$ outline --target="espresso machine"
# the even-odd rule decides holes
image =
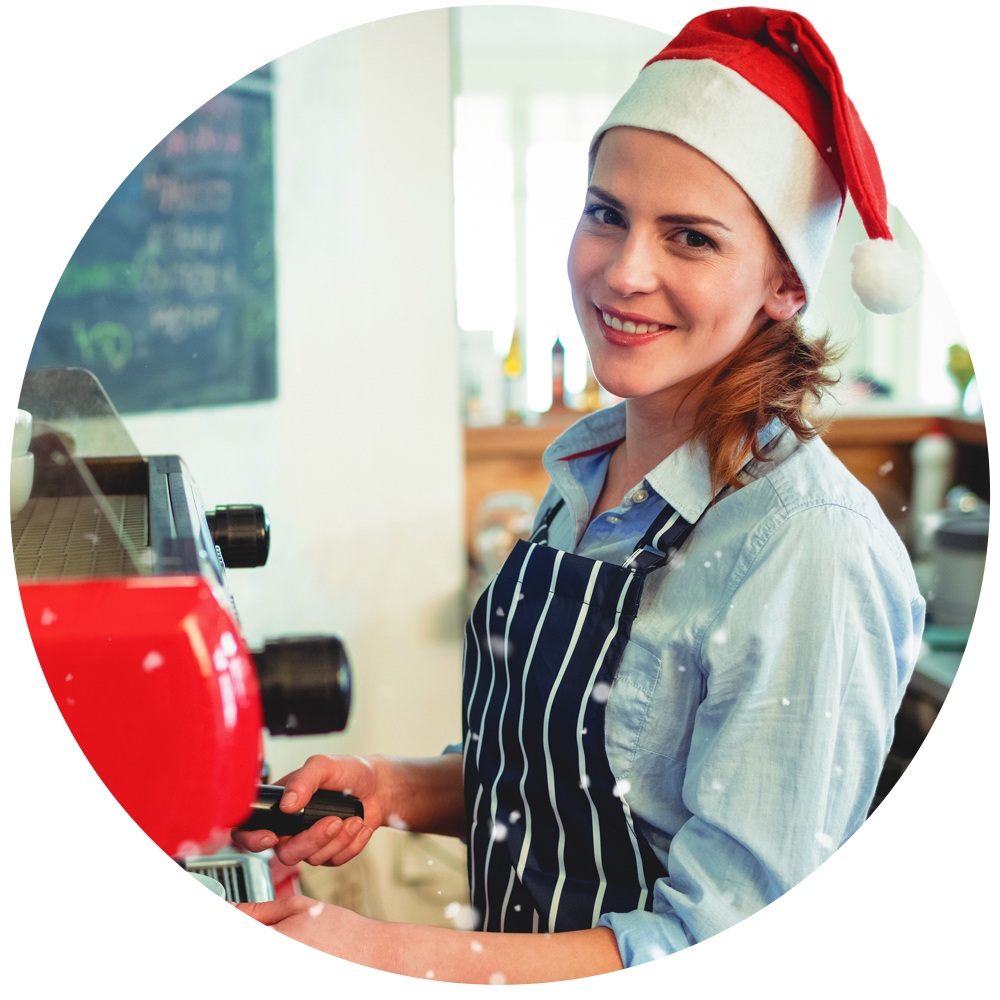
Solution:
[[[12,504],[12,540],[21,601],[38,658],[63,717],[92,766],[124,809],[159,847],[234,901],[273,898],[267,864],[259,857],[230,850],[208,855],[203,848],[219,841],[220,833],[238,825],[290,834],[325,815],[364,815],[359,800],[333,792],[318,793],[304,810],[287,816],[276,809],[281,790],[262,784],[264,726],[273,735],[319,734],[344,730],[350,710],[351,672],[346,650],[337,635],[269,639],[261,650],[248,649],[227,581],[227,569],[263,566],[270,548],[270,525],[261,506],[244,504],[205,510],[190,472],[178,455],[140,455],[95,375],[83,369],[37,369],[27,371],[20,396],[20,433],[30,424],[30,496]]]

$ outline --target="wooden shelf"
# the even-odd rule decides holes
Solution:
[[[856,446],[912,444],[930,429],[933,421],[940,420],[947,434],[958,444],[987,447],[985,424],[953,417],[879,415],[867,416],[842,416],[835,419],[823,437],[828,446],[834,448]],[[578,417],[537,425],[505,425],[465,428],[465,453],[467,459],[508,458],[540,458],[545,449],[558,435],[575,421]]]
[[[908,528],[907,510],[912,482],[912,444],[930,429],[934,420],[940,420],[947,434],[957,443],[959,455],[955,478],[989,500],[987,444],[985,425],[951,416],[881,414],[852,415],[835,417],[823,439],[844,465],[874,494],[888,517],[904,535]],[[476,510],[484,497],[491,493],[506,490],[522,491],[540,501],[550,482],[540,460],[546,447],[580,416],[571,412],[537,425],[505,425],[465,429],[467,542],[471,543],[471,532]]]
[[[942,420],[947,434],[959,444],[980,446],[984,448],[988,447],[985,423],[969,421],[962,419],[949,417]]]
[[[467,461],[494,458],[540,458],[546,447],[564,430],[571,425],[571,421],[561,425],[506,425],[470,428],[465,428],[465,453]]]
[[[912,444],[929,430],[935,420],[940,420],[947,434],[957,443],[983,446],[987,445],[985,425],[952,417],[916,416],[843,416],[835,418],[823,439],[832,448],[847,446]]]

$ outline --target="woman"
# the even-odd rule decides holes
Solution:
[[[864,821],[919,643],[924,611],[905,550],[873,499],[832,456],[803,417],[803,405],[828,384],[826,342],[805,342],[797,318],[814,293],[847,188],[877,244],[854,255],[892,252],[877,161],[831,57],[811,25],[798,15],[742,7],[693,20],[644,70],[594,138],[587,200],[568,258],[574,302],[598,380],[626,402],[578,421],[544,453],[552,480],[530,543],[519,543],[466,626],[462,746],[434,760],[316,756],[287,778],[282,808],[293,811],[319,787],[350,790],[364,801],[365,820],[326,820],[291,839],[261,833],[240,835],[250,850],[275,846],[281,861],[340,865],[357,855],[380,824],[467,837],[475,932],[380,923],[303,898],[242,907],[286,934],[350,960],[405,974],[468,982],[530,982],[579,977],[637,964],[697,943],[761,908],[808,875]],[[880,312],[904,305],[917,286],[890,288],[859,261],[854,286]]]

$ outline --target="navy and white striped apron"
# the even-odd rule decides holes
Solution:
[[[622,789],[617,788],[605,751],[605,706],[636,615],[646,573],[662,565],[694,527],[667,504],[622,567],[548,547],[548,529],[563,500],[550,510],[529,542],[520,540],[477,604],[467,625],[463,673],[463,755],[470,893],[476,928],[492,931],[561,931],[594,927],[602,913],[652,909],[651,885],[667,873],[635,824]]]

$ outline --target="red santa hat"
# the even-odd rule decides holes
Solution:
[[[852,287],[868,311],[898,314],[913,305],[922,290],[919,261],[896,244],[888,227],[886,192],[874,147],[847,95],[834,57],[812,24],[798,13],[765,8],[745,7],[710,12],[691,20],[671,42],[645,66],[593,138],[592,157],[602,134],[614,126],[632,126],[672,134],[709,157],[739,183],[773,229],[804,284],[808,302],[814,297],[848,191],[870,238],[853,249]]]

